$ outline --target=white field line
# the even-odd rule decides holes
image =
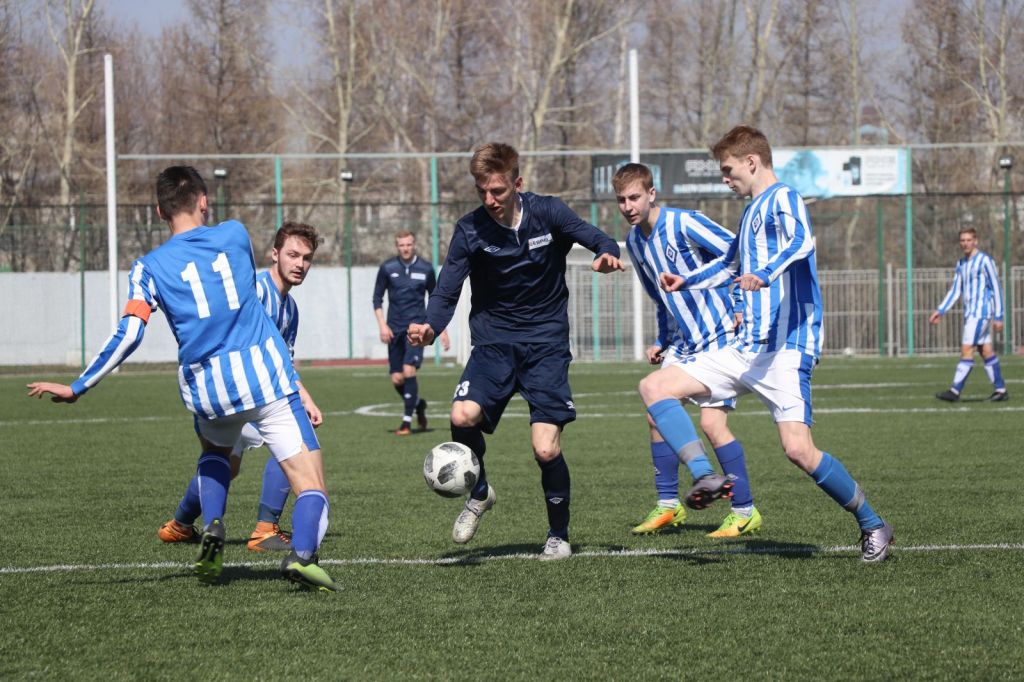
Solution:
[[[581,551],[573,554],[573,559],[606,559],[660,557],[693,557],[735,555],[771,556],[855,554],[860,550],[857,546],[832,546],[828,547],[735,547],[716,549],[645,549],[605,551]],[[431,558],[377,558],[321,559],[320,564],[336,566],[441,566],[511,561],[537,561],[538,554],[517,553],[513,554]],[[192,563],[170,562],[143,563],[64,564],[28,567],[0,567],[0,575],[141,570],[190,569]],[[1024,544],[993,543],[986,544],[893,546],[893,554],[935,552],[1024,551]],[[280,563],[275,560],[244,562],[225,562],[223,567],[277,567]]]

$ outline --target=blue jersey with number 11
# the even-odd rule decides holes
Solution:
[[[250,239],[244,226],[236,221],[228,221],[214,227],[199,227],[175,236],[134,263],[129,276],[128,306],[146,304],[151,309],[162,308],[179,345],[179,385],[185,406],[200,416],[215,418],[266,404],[297,391],[296,376],[287,344],[263,308],[257,295],[255,267]]]

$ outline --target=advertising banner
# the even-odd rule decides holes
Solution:
[[[895,195],[906,194],[907,151],[901,148],[885,147],[800,149],[782,148],[773,149],[773,164],[779,180],[793,187],[806,198],[826,198],[836,196]],[[731,192],[722,181],[718,163],[705,152],[646,154],[640,160],[651,168],[657,192],[664,197],[713,197]],[[628,155],[602,155],[592,156],[592,187],[595,198],[613,198],[612,177],[619,168],[629,162]]]

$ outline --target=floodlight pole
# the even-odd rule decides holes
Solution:
[[[104,54],[105,131],[106,153],[108,264],[111,329],[117,326],[119,319],[118,269],[117,252],[116,207],[116,163],[114,117],[114,95],[112,54]]]
[[[1005,156],[1000,159],[999,163],[1004,172],[1004,247],[1003,251],[1004,301],[1004,354],[1009,355],[1013,353],[1012,319],[1013,321],[1011,254],[1011,217],[1010,190],[1011,172],[1013,160],[1011,156]]]
[[[638,164],[640,160],[639,127],[639,98],[638,75],[638,54],[636,48],[629,50],[628,56],[629,62],[629,91],[630,113],[630,140],[631,144],[630,161]]]

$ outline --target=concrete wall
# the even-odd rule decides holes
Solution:
[[[35,365],[46,364],[79,366],[81,357],[81,328],[83,312],[85,320],[85,346],[87,363],[100,350],[113,331],[109,317],[108,273],[86,272],[84,310],[81,303],[82,291],[79,274],[53,273],[0,273],[0,287],[4,300],[0,330],[0,365]],[[380,342],[378,328],[372,308],[372,295],[377,269],[373,267],[352,268],[352,346],[350,354],[348,338],[347,278],[345,268],[314,266],[303,285],[291,291],[300,309],[300,325],[295,355],[299,362],[320,359],[382,359],[387,357],[386,346]],[[159,311],[151,317],[142,343],[127,362],[177,362],[177,347],[163,314]],[[454,361],[460,340],[458,326],[453,324],[449,332],[452,337],[452,350],[443,356]],[[122,272],[118,279],[119,301],[124,302],[128,272]],[[424,362],[429,362],[435,350],[429,347]]]

